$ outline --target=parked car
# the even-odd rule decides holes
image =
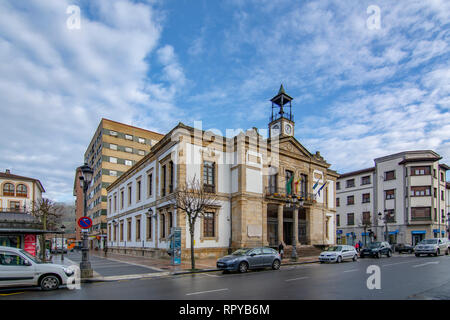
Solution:
[[[418,257],[423,254],[429,255],[430,256],[432,255],[437,256],[443,253],[447,255],[449,254],[449,247],[448,240],[443,238],[433,238],[431,239],[426,239],[421,241],[416,245],[415,249],[415,253],[416,257]]]
[[[358,255],[356,250],[353,246],[345,245],[339,245],[337,246],[332,246],[330,247],[325,251],[320,254],[319,259],[320,263],[329,262],[334,262],[339,263],[345,260],[350,260],[357,261]]]
[[[246,272],[250,269],[256,269],[261,268],[270,267],[275,270],[279,270],[281,263],[281,258],[278,252],[272,248],[264,247],[257,248],[247,248],[239,249],[234,252],[230,255],[228,255],[217,260],[217,268],[225,272],[230,271],[238,271],[242,273]]]
[[[368,245],[368,246],[363,248],[360,253],[360,257],[363,258],[368,256],[373,257],[379,258],[383,255],[387,255],[385,256],[390,257],[392,256],[392,249],[389,243],[387,242],[373,242]]]
[[[410,254],[414,252],[414,246],[408,244],[400,243],[396,245],[395,244],[394,251],[395,251],[399,253],[399,254],[404,253],[410,253]]]
[[[33,256],[24,250],[4,246],[0,246],[0,287],[40,286],[44,290],[52,290],[57,289],[60,285],[67,284],[67,280],[74,272],[64,266],[50,263],[44,263],[38,258]]]

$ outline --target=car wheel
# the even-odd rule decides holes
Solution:
[[[340,256],[338,256],[336,261],[337,263],[341,263],[342,261],[342,257]]]
[[[280,262],[279,260],[275,260],[272,265],[272,269],[274,270],[278,270],[280,267]]]
[[[416,253],[415,256],[417,257],[421,257],[419,256],[421,255]]]
[[[449,254],[449,250],[448,249],[445,251],[445,255],[448,255]]]
[[[375,257],[378,259],[380,258],[380,254],[381,253],[377,252]]]
[[[357,261],[357,255],[356,254],[354,255],[352,260],[355,261]]]
[[[408,253],[411,254],[412,254],[412,250],[409,250]]]
[[[392,256],[392,252],[390,251],[387,252],[387,257],[391,257]]]
[[[53,290],[57,289],[59,287],[60,283],[60,282],[59,278],[55,275],[46,275],[41,279],[40,284],[41,289],[46,291]]]
[[[360,255],[360,258],[365,258],[365,256],[364,255]]]
[[[247,272],[248,268],[248,264],[245,262],[241,262],[239,265],[239,272],[243,273]]]
[[[436,256],[440,255],[440,251],[441,250],[437,249],[435,255]]]

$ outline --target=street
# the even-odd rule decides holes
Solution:
[[[245,274],[215,272],[117,281],[111,282],[83,283],[80,290],[71,290],[64,288],[49,292],[43,292],[38,289],[0,290],[1,300],[42,299],[68,300],[117,299],[121,300],[138,299],[173,300],[177,299],[200,300],[232,300],[236,299],[263,300],[324,299],[369,300],[390,299],[450,299],[450,257],[446,256],[417,258],[413,255],[400,255],[396,254],[392,257],[379,259],[371,258],[360,259],[356,262],[346,262],[339,264],[308,264],[292,266],[284,266],[278,271],[269,270],[251,271]],[[372,275],[367,273],[367,268],[372,265],[379,266],[381,271],[381,289],[368,290],[367,279]]]

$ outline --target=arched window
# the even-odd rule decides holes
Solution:
[[[5,183],[7,184],[4,184],[3,189],[3,195],[6,196],[14,196],[14,189],[15,189],[13,184],[9,183]]]
[[[19,184],[17,187],[16,196],[21,197],[27,197],[27,186],[23,185],[24,184]]]

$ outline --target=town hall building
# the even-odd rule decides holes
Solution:
[[[268,129],[268,137],[264,137],[256,128],[232,137],[226,137],[180,123],[151,148],[150,152],[116,180],[107,189],[108,208],[107,213],[108,247],[110,251],[156,257],[166,254],[169,247],[169,237],[172,227],[181,227],[182,257],[188,257],[190,253],[190,235],[185,213],[174,207],[174,193],[178,186],[196,178],[206,191],[214,194],[217,200],[197,222],[195,229],[194,242],[196,257],[217,257],[241,247],[266,246],[277,247],[281,242],[289,252],[294,244],[299,253],[312,246],[327,246],[335,243],[336,229],[336,182],[338,175],[318,152],[312,154],[294,137],[295,125],[292,109],[292,98],[284,90],[282,85],[277,95],[271,99],[272,113]]]

